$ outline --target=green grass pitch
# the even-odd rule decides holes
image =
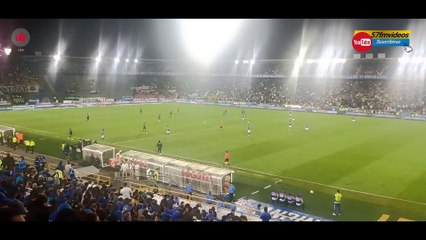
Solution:
[[[113,106],[4,112],[0,113],[0,124],[15,127],[27,137],[35,137],[37,151],[61,158],[60,144],[64,141],[68,141],[68,128],[73,128],[74,139],[83,138],[97,139],[101,145],[101,129],[105,129],[105,145],[115,145],[117,149],[156,152],[156,143],[160,138],[163,142],[163,153],[167,155],[219,165],[223,162],[225,150],[230,152],[231,168],[236,167],[235,181],[237,188],[237,197],[246,196],[257,190],[263,190],[258,194],[251,197],[268,201],[272,188],[285,188],[303,194],[306,202],[312,202],[305,211],[330,218],[332,199],[336,187],[349,190],[343,191],[344,199],[342,210],[348,212],[352,200],[354,212],[341,219],[377,220],[382,213],[391,212],[397,221],[397,215],[418,220],[426,220],[426,122],[364,117],[357,117],[355,123],[350,116],[294,112],[295,121],[292,128],[288,128],[289,118],[289,111],[257,109],[246,109],[246,118],[242,120],[240,107],[231,107],[168,103],[119,106]],[[252,134],[248,137],[247,130],[248,121],[252,126]],[[281,183],[273,184],[279,177],[289,177]],[[143,122],[147,123],[147,133],[142,132]],[[166,135],[167,124],[171,130],[171,136]],[[304,131],[305,123],[309,124],[309,132]],[[225,131],[218,131],[222,121]],[[315,194],[309,194],[309,189],[316,189]],[[257,173],[241,171],[243,169],[257,171]],[[272,183],[271,188],[265,190],[263,187]],[[90,121],[85,120],[87,112],[90,116]],[[229,115],[222,115],[226,108]],[[161,113],[161,122],[156,118]],[[170,111],[174,112],[170,118]],[[139,111],[142,106],[143,112]]]

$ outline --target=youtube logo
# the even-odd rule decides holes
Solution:
[[[15,30],[14,31],[12,34],[11,39],[14,45],[18,47],[22,47],[26,46],[29,42],[30,38],[30,34],[29,33],[26,29],[22,28],[19,28]]]

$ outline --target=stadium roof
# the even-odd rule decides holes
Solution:
[[[24,48],[26,56],[40,50],[45,55],[55,55],[59,51],[66,56],[93,57],[96,52],[101,52],[106,57],[116,58],[118,54],[123,59],[127,58],[170,59],[188,59],[189,55],[185,50],[177,20],[171,19],[68,19],[8,20],[2,19],[0,23],[0,41],[9,41],[12,31],[20,27],[27,29],[31,36],[31,42]],[[302,46],[308,46],[306,58],[318,58],[328,49],[335,52],[343,51],[337,57],[351,57],[354,52],[350,43],[354,30],[365,29],[400,30],[407,29],[414,25],[426,25],[426,20],[378,19],[371,20],[359,19],[355,20],[345,19],[245,19],[234,38],[216,58],[223,59],[293,59],[297,57]],[[395,49],[382,47],[376,51],[383,52]]]

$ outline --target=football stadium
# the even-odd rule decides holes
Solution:
[[[424,189],[426,181],[426,149],[422,147],[426,140],[426,52],[424,48],[426,20],[372,20],[360,22],[353,20],[279,20],[210,19],[178,20],[112,20],[53,19],[49,20],[0,20],[2,31],[0,37],[0,153],[1,157],[0,220],[8,221],[258,221],[426,221],[426,195]],[[395,31],[388,36],[410,36],[409,45],[384,47],[373,45],[367,52],[358,51],[351,43],[358,30]]]

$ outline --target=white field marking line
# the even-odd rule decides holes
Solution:
[[[53,132],[38,129],[30,128],[26,127],[17,125],[9,125],[11,126],[19,128],[26,129],[36,132],[39,132],[46,133],[46,135],[49,135],[57,137],[68,137],[68,135],[55,133]],[[85,139],[85,137],[73,136],[73,139]],[[3,124],[7,124],[9,123],[5,123],[1,122]]]
[[[282,178],[300,182],[312,184],[326,187],[330,188],[339,189],[351,192],[363,194],[377,197],[411,203],[419,205],[426,206],[426,202],[419,202],[398,198],[377,194],[360,191],[337,186],[324,184],[307,180],[300,179],[296,178],[279,176],[275,174],[254,170],[238,167],[232,166],[232,168],[247,172],[256,173],[260,175],[266,175],[271,176],[277,178]],[[167,154],[168,156],[177,157],[183,159],[189,159],[198,162],[200,162],[211,165],[213,163],[205,161],[188,157],[172,154]],[[38,130],[39,131],[48,133],[52,135],[66,136],[67,135],[53,133],[48,131]],[[155,151],[137,148],[136,150],[141,150],[152,153],[156,153]],[[12,125],[14,126],[31,130],[36,130],[38,129],[33,129],[16,125]],[[118,146],[124,148],[129,148],[128,146],[124,146],[110,143],[113,145]],[[218,163],[214,165],[219,165]]]
[[[278,180],[275,182],[273,183],[276,184],[280,182],[282,182],[281,178],[280,180]]]
[[[265,186],[264,189],[267,189],[271,187],[271,185],[267,185],[269,186]]]
[[[253,175],[257,175],[264,176],[266,175],[271,176],[277,178],[289,179],[290,180],[295,181],[312,184],[326,187],[336,189],[344,190],[350,192],[358,193],[377,197],[387,199],[391,199],[399,201],[411,203],[426,206],[426,202],[419,202],[398,198],[392,197],[384,195],[377,194],[360,191],[332,185],[329,185],[312,181],[295,178],[289,177],[285,177],[270,173],[238,167],[232,166],[230,168],[247,172],[253,173]],[[209,165],[221,165],[217,163],[215,164],[211,162],[201,160],[188,157],[186,157],[174,154],[167,154],[167,156],[176,157],[182,159],[187,159],[203,163]],[[146,152],[156,153],[155,151],[143,149],[140,148],[135,150],[137,150],[148,151]],[[128,148],[129,147],[125,146],[116,145],[124,148]]]
[[[250,193],[253,195],[258,193],[260,191],[254,191],[256,192]]]
[[[14,126],[12,127],[26,129],[31,130],[37,132],[41,132],[45,133],[49,135],[56,136],[67,136],[65,135],[59,134],[52,132],[47,131],[33,128],[30,128],[26,127],[13,124],[11,125],[7,123],[1,122],[2,124],[7,125]]]

